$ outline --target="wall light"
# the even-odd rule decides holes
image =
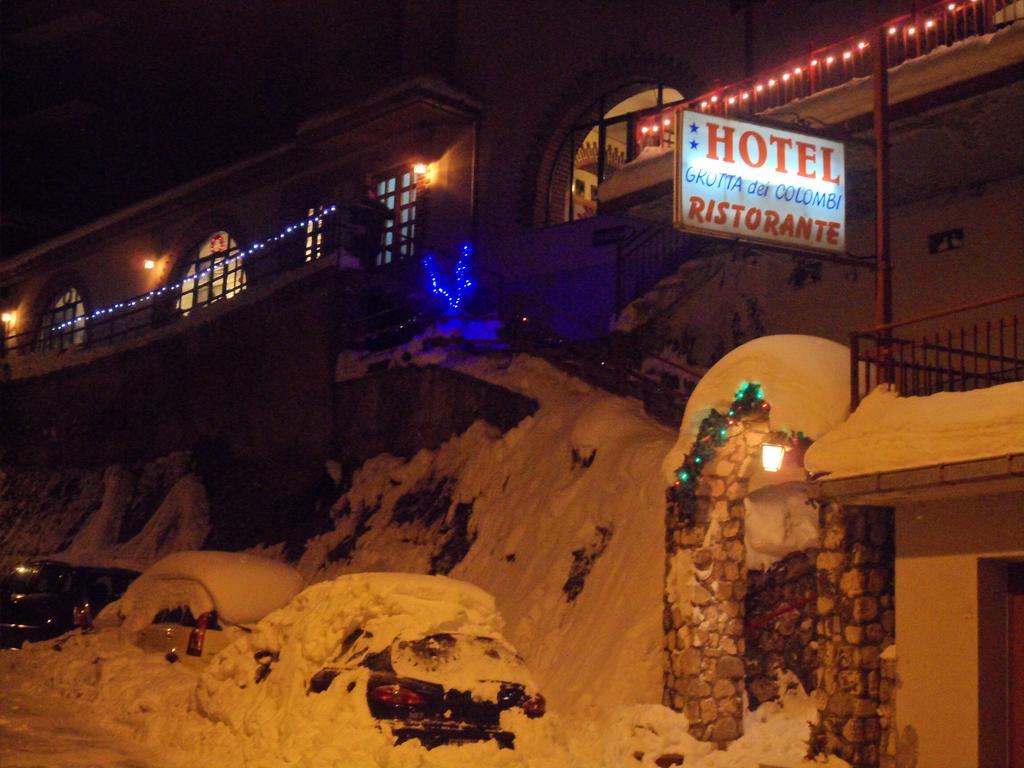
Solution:
[[[417,175],[422,175],[426,174],[428,170],[428,166],[423,163],[416,163],[413,167],[413,172]]]
[[[763,443],[761,447],[761,460],[763,469],[768,472],[777,472],[781,469],[786,450],[785,445],[770,443]]]
[[[14,325],[16,318],[16,312],[12,311],[4,311],[0,316],[0,321],[7,325]]]
[[[143,265],[146,270],[151,270],[155,269],[156,265],[156,261],[152,259],[146,259]]]

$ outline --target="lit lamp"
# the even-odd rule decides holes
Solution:
[[[147,270],[153,270],[156,266],[155,260],[151,259],[146,259],[144,262],[144,268]]]
[[[417,175],[422,175],[426,174],[428,170],[428,166],[423,163],[416,163],[413,167],[413,172]]]
[[[763,469],[768,472],[777,472],[781,469],[786,451],[785,445],[770,443],[763,443],[761,447],[761,460]]]

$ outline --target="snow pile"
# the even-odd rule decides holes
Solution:
[[[672,442],[672,432],[647,417],[639,403],[600,391],[537,359],[524,356],[499,359],[467,355],[454,346],[429,347],[419,340],[392,354],[395,363],[444,365],[538,400],[538,411],[504,434],[481,421],[433,451],[423,451],[408,460],[386,455],[369,460],[353,475],[351,490],[334,505],[335,529],[309,541],[298,567],[310,583],[352,572],[376,571],[439,572],[473,583],[494,595],[507,624],[506,636],[522,654],[554,711],[578,715],[608,706],[660,701],[662,678],[662,595],[664,588],[664,486],[659,467]],[[439,509],[416,516],[407,513],[407,501],[436,488]],[[461,527],[465,534],[444,551],[441,543]],[[461,540],[465,549],[462,558],[447,556]]]
[[[202,545],[209,533],[209,505],[204,485],[196,474],[188,474],[177,481],[139,534],[118,549],[118,556],[139,562],[151,562],[163,554],[185,549],[193,549]]]
[[[819,546],[819,530],[818,511],[808,500],[804,483],[788,483],[760,488],[744,498],[746,513],[745,524],[746,564],[749,569],[766,569],[792,552]]]
[[[791,334],[760,337],[742,345],[727,354],[712,367],[697,385],[687,405],[678,440],[662,466],[667,483],[691,446],[701,422],[714,409],[726,414],[740,387],[746,382],[760,383],[766,400],[771,406],[769,418],[771,429],[792,433],[801,432],[814,440],[843,421],[849,412],[849,376],[850,352],[845,346],[823,338]]]
[[[131,584],[115,609],[125,620],[126,630],[134,631],[149,623],[157,612],[188,604],[194,615],[216,609],[223,620],[236,624],[253,623],[287,603],[305,586],[301,575],[288,565],[263,557],[249,554],[209,551],[182,551],[169,555],[156,563]]]
[[[572,753],[584,758],[587,765],[655,767],[658,756],[677,755],[685,757],[683,764],[686,768],[755,768],[761,764],[796,766],[807,752],[808,722],[817,716],[812,698],[804,693],[796,678],[788,674],[779,679],[783,693],[779,701],[762,704],[756,712],[744,711],[744,736],[728,745],[725,750],[716,750],[712,744],[695,740],[688,734],[686,717],[663,706],[643,705],[613,709],[597,721],[577,723],[570,739]],[[846,765],[837,763],[833,768]]]
[[[827,473],[836,477],[1024,453],[1024,381],[961,393],[937,393],[927,397],[899,397],[894,391],[878,388],[862,401],[849,420],[822,436],[807,452],[804,465],[812,473]]]
[[[539,740],[545,741],[543,724],[512,716],[517,737],[517,753],[500,760],[496,743],[482,743],[461,749],[441,748],[427,753],[416,743],[395,748],[388,727],[379,728],[366,703],[366,685],[371,671],[357,663],[368,654],[381,651],[400,638],[415,640],[441,631],[500,639],[501,620],[489,595],[471,585],[443,577],[386,573],[348,575],[308,588],[285,608],[272,614],[218,656],[200,676],[196,697],[198,711],[245,737],[239,741],[247,762],[285,760],[298,756],[312,764],[326,766],[397,765],[456,765],[483,764],[492,765],[559,764],[558,753],[542,754],[554,747],[546,743],[540,754],[532,754],[529,731],[540,732]],[[492,684],[483,689],[481,683],[500,670],[468,657],[442,681],[449,687],[472,690],[476,698],[493,698],[498,688]],[[310,679],[325,667],[340,672],[324,692],[310,692]],[[505,672],[521,682],[522,669],[508,663]],[[259,657],[269,669],[261,678]]]

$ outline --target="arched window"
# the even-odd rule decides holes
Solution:
[[[232,297],[245,288],[246,278],[240,259],[226,262],[238,253],[238,245],[227,231],[218,231],[207,236],[199,245],[193,260],[184,273],[180,296],[177,302],[177,307],[182,313],[186,313],[194,307],[206,305],[218,300]]]
[[[41,314],[40,325],[35,347],[37,351],[57,350],[61,351],[84,344],[86,337],[86,314],[84,302],[78,289],[72,286],[68,286],[56,293],[46,306],[45,311]]]
[[[565,136],[548,180],[548,204],[547,223],[555,223],[593,216],[597,209],[600,185],[609,179],[624,165],[636,159],[648,148],[655,151],[672,149],[675,143],[673,113],[674,107],[684,100],[679,91],[659,83],[637,83],[608,94],[587,110],[583,117]]]

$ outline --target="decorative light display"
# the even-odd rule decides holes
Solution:
[[[463,245],[460,257],[455,266],[453,284],[447,285],[433,256],[429,254],[423,258],[422,263],[427,276],[428,286],[431,294],[441,299],[444,305],[444,315],[449,316],[455,316],[461,311],[464,301],[475,285],[469,274],[472,252],[471,246],[467,243]]]
[[[792,67],[793,62],[770,77],[762,77],[762,82],[747,81],[717,89],[690,103],[687,107],[723,113],[742,108],[756,111],[778,105],[821,89],[834,86],[864,72],[865,57],[873,44],[865,39],[849,38],[818,50],[808,61]],[[893,60],[893,64],[927,53],[935,45],[948,44],[992,29],[978,1],[954,2],[943,1],[927,7],[918,8],[917,12],[890,21],[880,28],[888,34],[889,50],[898,54],[900,60]],[[750,98],[743,95],[745,89],[754,91]]]
[[[725,444],[728,436],[728,427],[737,423],[742,418],[757,412],[766,413],[770,408],[760,384],[744,382],[737,391],[727,415],[723,415],[714,408],[701,423],[693,447],[675,473],[677,478],[667,491],[668,503],[673,504],[684,499],[692,499],[699,479],[705,466],[710,462],[718,448]]]
[[[285,239],[295,233],[304,233],[309,225],[316,224],[337,211],[337,205],[327,206],[320,212],[285,228],[276,235],[256,243],[228,258],[216,261],[206,268],[175,283],[165,285],[129,300],[96,309],[87,315],[76,317],[51,327],[50,332],[57,332],[96,318],[115,314],[120,311],[130,309],[168,293],[179,291],[183,287],[201,279],[216,270],[224,270],[233,263],[243,261],[248,257],[259,252],[268,246]]]

